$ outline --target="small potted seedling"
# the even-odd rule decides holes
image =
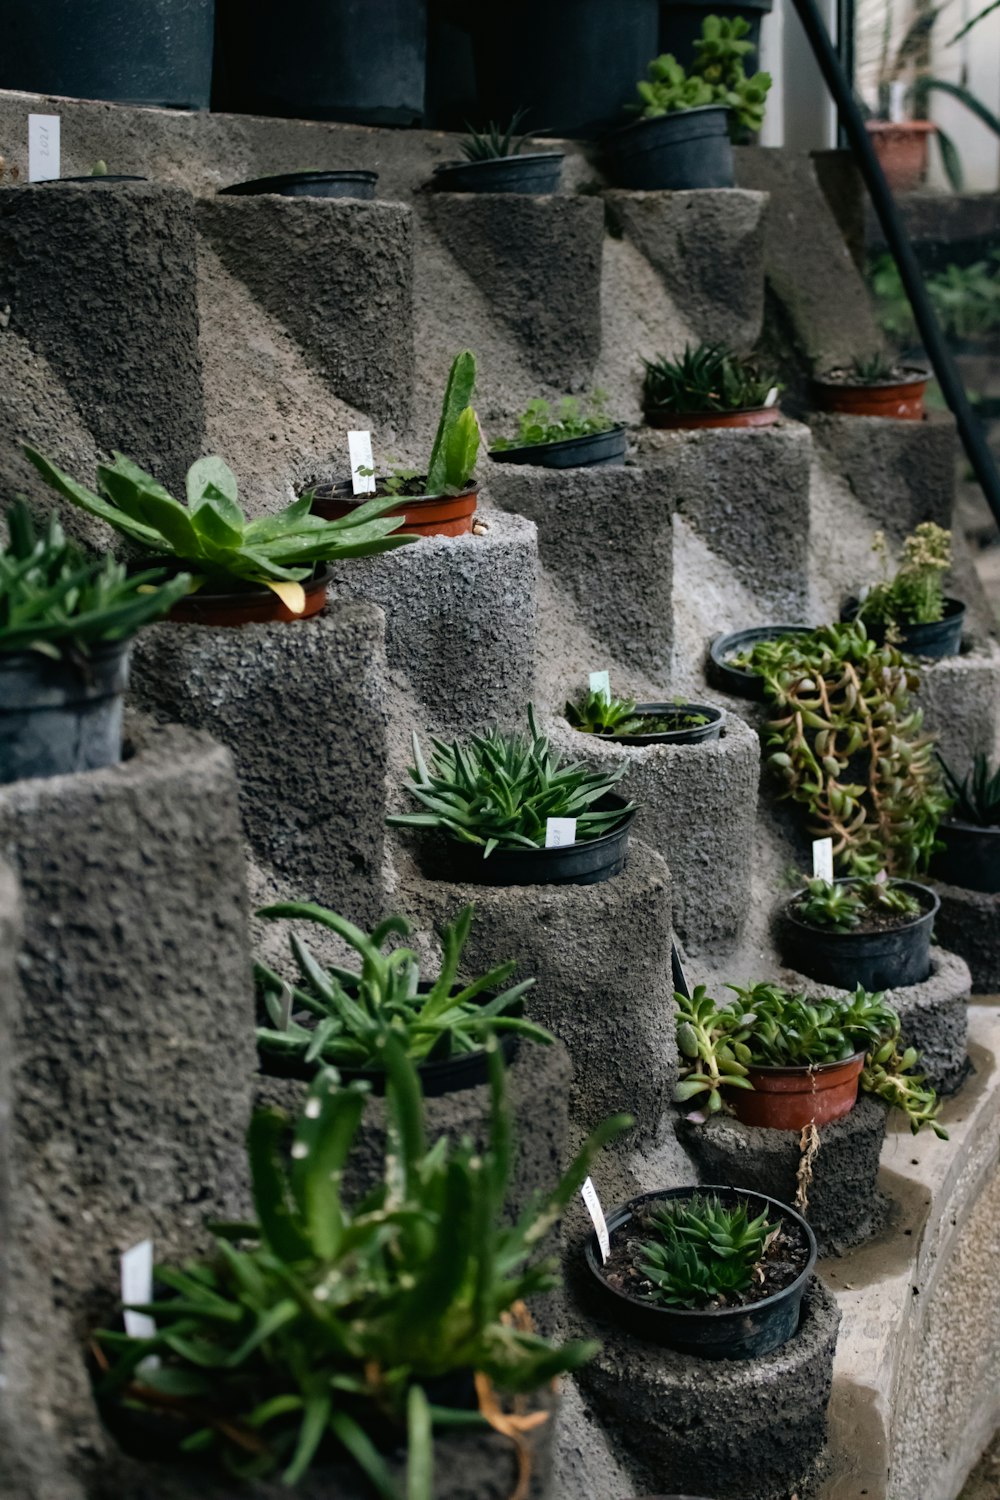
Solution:
[[[719,739],[722,727],[722,711],[712,706],[688,702],[682,699],[659,703],[637,703],[631,699],[614,697],[600,689],[589,691],[575,703],[568,701],[565,708],[566,719],[573,729],[618,743],[641,746],[662,744],[685,745]]]
[[[771,77],[762,71],[746,76],[744,60],[754,47],[746,38],[750,28],[742,18],[707,16],[704,21],[693,64],[687,71],[671,53],[662,55],[649,63],[648,78],[636,84],[640,102],[628,108],[639,118],[608,136],[604,143],[609,172],[616,186],[628,189],[692,189],[733,187],[732,135],[738,139],[760,132]]]
[[[238,182],[218,190],[218,196],[244,196],[273,195],[296,198],[346,198],[358,200],[373,200],[378,176],[376,171],[357,169],[320,169],[314,168]]]
[[[164,615],[190,586],[184,574],[168,581],[162,568],[130,575],[113,557],[90,558],[66,539],[55,515],[39,535],[23,501],[7,510],[8,544],[0,550],[0,783],[90,770],[119,762],[121,755],[123,702],[127,683],[131,637],[144,625]]]
[[[938,835],[944,846],[933,856],[931,870],[936,879],[965,889],[989,893],[1000,893],[1000,764],[991,769],[988,757],[981,753],[975,756],[971,769],[961,781],[953,770],[939,757],[952,800],[951,808],[938,826]]]
[[[628,832],[636,807],[612,791],[628,767],[598,773],[578,763],[563,763],[537,728],[532,706],[528,706],[528,736],[497,731],[450,743],[433,740],[434,752],[427,764],[414,732],[410,792],[423,810],[388,817],[391,826],[439,832],[445,839],[448,878],[494,885],[587,884],[605,881],[625,868]],[[551,820],[572,820],[572,840],[548,846]]]
[[[583,402],[572,396],[563,397],[554,409],[545,399],[533,399],[518,418],[518,431],[514,437],[496,439],[489,447],[490,456],[495,462],[534,465],[559,469],[620,463],[624,461],[626,446],[626,430],[624,424],[615,422],[606,409],[606,393],[597,389]]]
[[[924,397],[930,374],[925,367],[899,362],[880,351],[870,356],[856,357],[849,366],[835,367],[814,378],[812,384],[814,402],[819,410],[858,416],[869,416],[902,420],[921,420],[924,415]]]
[[[941,902],[933,890],[917,882],[899,879],[850,877],[830,882],[814,877],[787,902],[779,927],[783,960],[799,972],[842,990],[860,985],[869,990],[894,989],[923,982],[930,975],[930,944],[934,918]]]
[[[402,518],[399,523],[415,536],[458,536],[472,532],[479,487],[474,474],[481,436],[477,417],[471,403],[477,374],[474,354],[465,351],[456,356],[449,374],[440,419],[426,474],[398,468],[388,476],[377,476],[365,467],[357,471],[362,478],[374,480],[376,497],[389,505],[388,516]],[[328,519],[345,519],[371,501],[364,495],[355,495],[352,480],[319,485],[312,493],[312,513]]]
[[[802,1299],[816,1262],[817,1248],[811,1228],[797,1211],[763,1194],[724,1186],[687,1186],[641,1194],[607,1216],[610,1256],[603,1263],[596,1234],[589,1238],[584,1254],[594,1285],[609,1316],[647,1341],[662,1343],[683,1353],[709,1359],[752,1359],[772,1352],[793,1337],[799,1328]]]
[[[813,628],[805,623],[785,623],[756,626],[720,634],[713,638],[709,650],[709,670],[712,681],[721,689],[736,696],[758,701],[765,697],[765,678],[753,663],[759,659],[754,650],[762,644],[783,641],[789,637],[809,635]]]
[[[389,938],[407,938],[412,928],[402,916],[389,917],[369,936],[340,915],[311,903],[285,902],[262,908],[259,918],[310,922],[335,933],[359,954],[359,972],[320,964],[301,935],[293,931],[289,940],[298,973],[291,982],[259,960],[254,967],[266,1023],[258,1026],[256,1036],[262,1072],[311,1080],[324,1066],[336,1066],[344,1083],[363,1078],[377,1095],[385,1092],[384,1038],[392,1034],[417,1068],[424,1096],[434,1097],[488,1082],[487,1039],[495,1036],[509,1059],[519,1038],[550,1044],[552,1035],[521,1016],[523,997],[535,982],[532,978],[503,990],[518,965],[513,959],[468,982],[459,982],[458,971],[475,910],[470,904],[442,932],[442,965],[435,981],[421,980],[419,955],[411,949],[385,946]]]
[[[190,574],[188,595],[174,604],[167,618],[174,622],[224,626],[304,619],[324,609],[333,560],[381,553],[417,539],[398,532],[401,520],[385,514],[392,502],[375,498],[336,522],[327,522],[310,513],[310,495],[303,496],[281,511],[249,522],[237,502],[237,480],[221,458],[211,456],[198,460],[187,472],[187,505],[173,498],[155,479],[118,452],[112,464],[98,464],[99,494],[87,489],[27,445],[23,451],[43,476],[64,498],[107,523],[172,572]]]
[[[524,151],[527,136],[516,137],[516,133],[526,112],[522,110],[515,113],[506,129],[491,121],[484,131],[477,131],[468,125],[469,135],[458,143],[466,161],[440,163],[434,169],[432,185],[435,190],[457,193],[515,193],[537,195],[550,195],[558,189],[564,155],[561,151]]]
[[[674,1100],[696,1108],[698,1121],[728,1105],[740,1122],[748,1126],[798,1131],[842,1118],[854,1108],[859,1087],[905,1113],[915,1134],[926,1124],[942,1139],[948,1135],[936,1120],[941,1106],[916,1069],[920,1060],[917,1050],[900,1046],[900,1017],[879,992],[871,993],[859,985],[852,994],[811,999],[770,982],[744,987],[729,984],[735,998],[719,1003],[699,984],[691,997],[676,991],[678,1047],[682,1066]]]
[[[777,402],[780,386],[774,377],[762,371],[752,357],[739,355],[718,342],[694,347],[686,345],[682,356],[675,361],[662,356],[654,360],[644,360],[643,407],[645,423],[657,429],[691,429],[771,426],[780,419]]]
[[[883,579],[865,588],[858,599],[848,600],[841,617],[862,620],[870,636],[880,644],[890,633],[903,651],[932,660],[959,654],[966,609],[960,600],[944,596],[942,580],[951,565],[951,533],[932,522],[924,522],[904,541],[896,574],[889,579],[886,541],[882,532],[876,532],[872,545],[881,562]]]

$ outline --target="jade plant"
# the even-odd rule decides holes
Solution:
[[[524,1434],[546,1418],[509,1405],[506,1396],[540,1391],[553,1377],[578,1367],[596,1351],[594,1343],[552,1343],[533,1332],[524,1300],[557,1285],[554,1260],[538,1256],[544,1240],[578,1190],[598,1149],[632,1121],[616,1116],[594,1132],[553,1193],[535,1203],[510,1227],[502,1211],[510,1181],[511,1147],[503,1068],[494,1040],[490,1042],[490,1122],[487,1142],[427,1140],[418,1075],[395,1036],[384,1038],[389,1133],[383,1180],[356,1204],[343,1200],[342,1171],[365,1120],[366,1085],[340,1086],[336,1070],[323,1069],[312,1083],[287,1154],[288,1117],[279,1109],[256,1112],[249,1128],[248,1149],[256,1219],[249,1223],[215,1226],[215,1248],[209,1258],[155,1272],[164,1295],[142,1308],[156,1323],[149,1338],[109,1330],[97,1334],[100,1400],[152,1414],[178,1433],[179,1447],[246,1480],[276,1475],[290,1488],[328,1457],[350,1458],[381,1500],[404,1500],[384,1456],[387,1435],[409,1444],[405,1500],[432,1500],[434,1428],[452,1423],[491,1425],[514,1439],[528,1463]],[[441,1378],[466,1376],[479,1411],[432,1405]]]
[[[663,357],[643,361],[645,369],[643,392],[645,410],[681,414],[738,411],[763,407],[778,383],[769,374],[763,373],[752,358],[739,355],[719,343],[707,343],[693,347],[687,344],[682,355],[677,361]]]
[[[548,818],[575,818],[577,842],[598,837],[612,829],[634,805],[610,810],[599,810],[593,805],[612,790],[628,767],[598,773],[579,763],[563,763],[537,728],[533,707],[529,706],[527,736],[495,730],[450,744],[436,739],[429,766],[425,760],[416,733],[413,737],[414,766],[408,771],[413,783],[408,789],[423,811],[390,816],[388,822],[393,826],[438,830],[453,839],[482,847],[484,860],[496,849],[543,848]]]
[[[743,1202],[727,1208],[716,1195],[696,1194],[685,1200],[665,1200],[646,1216],[643,1227],[651,1236],[642,1246],[644,1258],[638,1262],[640,1270],[652,1285],[646,1294],[649,1301],[671,1307],[690,1308],[726,1303],[752,1288],[755,1270],[764,1254],[767,1241],[779,1228],[778,1222],[769,1222],[766,1210],[754,1219]]]
[[[196,461],[186,473],[186,504],[175,499],[155,479],[122,454],[115,452],[113,464],[98,464],[99,494],[87,489],[34,449],[26,445],[23,451],[47,481],[68,501],[106,522],[153,557],[174,561],[192,575],[190,587],[229,592],[250,584],[271,589],[294,615],[306,608],[302,583],[324,562],[385,552],[417,539],[397,532],[402,518],[384,516],[392,501],[373,499],[340,520],[326,521],[310,513],[311,494],[303,495],[280,512],[249,521],[237,502],[237,479],[222,459],[213,455]]]
[[[878,625],[914,625],[940,621],[944,614],[943,577],[951,565],[951,533],[932,522],[924,522],[904,541],[899,565],[893,577],[889,579],[886,541],[883,532],[876,532],[872,547],[881,561],[883,579],[865,590],[860,601],[858,613],[862,619]]]
[[[919,901],[897,881],[876,878],[859,880],[855,883],[831,883],[819,878],[810,878],[805,882],[804,893],[794,904],[795,917],[811,926],[837,932],[847,932],[857,929],[866,918],[879,914],[905,920],[921,915],[922,909]]]
[[[768,982],[746,987],[728,985],[735,997],[723,1003],[710,996],[701,984],[690,997],[675,991],[681,1073],[675,1094],[677,1102],[698,1101],[709,1114],[722,1109],[724,1089],[753,1089],[747,1074],[750,1067],[810,1067],[845,1061],[864,1051],[865,1059],[860,1086],[905,1113],[915,1134],[926,1124],[942,1139],[948,1136],[936,1120],[941,1105],[916,1068],[920,1057],[913,1047],[901,1047],[899,1017],[880,992],[870,993],[859,986],[853,995],[811,999]]]
[[[874,877],[884,868],[889,875],[904,875],[925,867],[935,846],[936,828],[948,804],[933,756],[933,740],[922,733],[922,711],[911,702],[919,680],[911,662],[889,643],[880,646],[870,639],[861,620],[759,642],[736,661],[761,677],[771,714],[767,729],[767,764],[789,797],[803,807],[812,837],[832,837],[835,861],[846,874]]]
[[[709,15],[702,21],[702,36],[695,44],[695,56],[690,70],[686,70],[672,54],[663,54],[649,63],[648,78],[636,84],[640,103],[629,108],[643,119],[657,118],[669,113],[713,105],[723,105],[730,110],[734,133],[759,132],[763,123],[767,95],[772,81],[768,73],[759,71],[748,77],[744,65],[746,57],[755,49],[746,39],[751,28],[743,17],[728,18]]]
[[[608,431],[617,425],[606,409],[606,392],[596,389],[584,401],[572,396],[563,397],[554,409],[549,402],[541,398],[530,401],[517,420],[519,429],[514,437],[497,439],[490,446],[490,451],[499,452],[526,446],[535,446],[593,435]]]
[[[963,822],[985,828],[1000,827],[1000,763],[992,769],[988,756],[977,752],[970,770],[961,781],[940,755],[939,761],[952,798],[949,816]]]
[[[406,946],[385,951],[390,937],[407,937],[412,929],[403,916],[388,917],[369,936],[340,915],[311,903],[289,902],[268,906],[256,913],[261,918],[311,922],[338,935],[357,953],[362,965],[357,972],[320,963],[302,937],[293,930],[289,939],[299,976],[291,983],[262,962],[255,963],[255,974],[270,1025],[257,1027],[257,1044],[261,1053],[354,1069],[374,1069],[381,1065],[383,1039],[391,1034],[414,1063],[438,1060],[482,1050],[489,1036],[515,1034],[543,1043],[552,1042],[551,1034],[513,1012],[535,981],[531,978],[504,990],[518,964],[512,959],[470,982],[458,984],[458,970],[475,911],[470,904],[442,932],[442,963],[436,981],[420,990],[420,955]],[[292,1015],[292,1006],[309,1015],[312,1025],[303,1025]]]

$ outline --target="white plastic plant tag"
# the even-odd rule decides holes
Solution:
[[[610,1253],[610,1239],[605,1217],[598,1193],[591,1179],[588,1175],[581,1189],[581,1195],[593,1222],[602,1256],[602,1263],[606,1263]]]
[[[577,820],[573,818],[547,818],[546,829],[545,848],[563,847],[574,844],[576,840],[576,832]]]
[[[370,431],[349,431],[348,435],[353,495],[374,494],[376,489],[372,444]],[[362,473],[358,470],[372,471],[369,473]]]
[[[125,1332],[132,1337],[141,1339],[151,1337],[156,1333],[156,1321],[148,1314],[128,1310],[128,1304],[147,1304],[153,1299],[153,1243],[150,1238],[133,1246],[122,1254],[120,1272],[122,1301],[127,1306],[124,1315]]]
[[[780,394],[779,387],[775,386],[770,389],[764,402],[764,407],[769,408],[775,405]]]
[[[823,880],[830,884],[834,881],[833,856],[833,842],[831,836],[820,839],[814,840],[812,844],[813,866],[813,874],[814,878]]]
[[[60,159],[60,117],[56,115],[45,115],[29,113],[28,121],[29,166],[28,182],[37,182],[57,179],[61,176]]]
[[[591,672],[589,676],[589,692],[600,694],[606,702],[610,702],[611,694],[609,670]]]

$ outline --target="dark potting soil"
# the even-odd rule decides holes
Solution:
[[[876,389],[883,386],[890,386],[926,378],[926,372],[913,366],[903,365],[894,365],[885,377],[876,381],[862,381],[853,369],[840,367],[824,372],[820,378],[820,383],[862,389]]]
[[[767,1242],[764,1255],[754,1270],[754,1284],[746,1291],[715,1300],[696,1310],[704,1311],[720,1308],[745,1306],[762,1301],[791,1285],[806,1268],[809,1258],[809,1245],[796,1223],[780,1218],[778,1233]],[[609,1258],[603,1268],[603,1277],[612,1288],[626,1295],[652,1301],[653,1284],[640,1272],[639,1265],[646,1257],[646,1246],[658,1237],[648,1221],[650,1214],[663,1205],[654,1200],[639,1207],[627,1224],[613,1233]],[[751,1203],[747,1207],[754,1218],[759,1211]]]
[[[808,922],[802,914],[800,902],[792,905],[792,910],[797,919],[812,930],[826,934],[840,930],[845,934],[874,934],[894,930],[914,922],[928,910],[927,906],[921,901],[919,913],[899,913],[875,909],[867,911],[862,915],[859,923],[849,929],[836,929],[829,925]]]

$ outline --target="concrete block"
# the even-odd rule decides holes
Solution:
[[[963,772],[977,752],[994,759],[1000,744],[1000,647],[993,639],[966,636],[961,654],[938,661],[919,663],[919,686],[915,700],[924,710],[924,728],[936,738],[938,748],[948,764]]]
[[[329,606],[324,614],[295,623],[222,628],[161,623],[141,633],[134,646],[132,688],[138,705],[157,718],[207,730],[231,750],[236,763],[244,831],[254,854],[294,887],[299,899],[313,899],[369,926],[380,916],[386,748],[384,625],[380,612],[366,604],[348,603]]]
[[[613,224],[639,248],[660,275],[676,306],[680,309],[696,341],[723,342],[739,350],[751,350],[761,334],[764,315],[764,252],[768,194],[761,192],[729,189],[667,192],[630,192],[610,189],[604,196]]]
[[[253,298],[283,324],[336,397],[381,423],[405,429],[410,417],[414,377],[413,312],[413,233],[411,209],[401,203],[300,199],[267,196],[201,201],[198,208],[198,225],[229,270],[243,281]]]
[[[530,518],[537,527],[540,560],[572,597],[588,629],[631,666],[653,673],[669,671],[673,638],[673,496],[662,474],[618,465],[559,471],[532,466],[492,465],[488,479],[489,497],[504,509]]]
[[[578,390],[588,386],[601,349],[601,271],[604,235],[604,205],[595,198],[560,194],[540,197],[525,195],[431,193],[426,200],[426,215],[439,239],[489,302],[492,312],[506,324],[522,344],[529,363],[543,379],[555,387]]]
[[[947,412],[931,412],[920,422],[816,412],[809,415],[809,425],[815,441],[894,547],[922,521],[930,521],[950,529],[955,488],[956,439],[954,419]]]
[[[989,994],[1000,992],[1000,895],[968,890],[940,882],[932,882],[942,903],[935,921],[935,935],[942,945],[965,961],[970,969],[972,993]]]
[[[185,470],[202,452],[204,413],[198,331],[194,202],[183,189],[140,183],[102,187],[66,184],[39,184],[0,190],[0,308],[8,309],[4,327],[24,338],[36,355],[43,356],[65,386],[84,423],[103,452],[120,449],[169,486],[182,486]]]
[[[19,995],[17,964],[21,922],[20,895],[15,875],[7,865],[0,864],[0,1348],[3,1340],[4,1312],[7,1300],[8,1262],[7,1253],[11,1237],[10,1166],[13,1118],[14,1058],[14,1036],[18,1025]]]

